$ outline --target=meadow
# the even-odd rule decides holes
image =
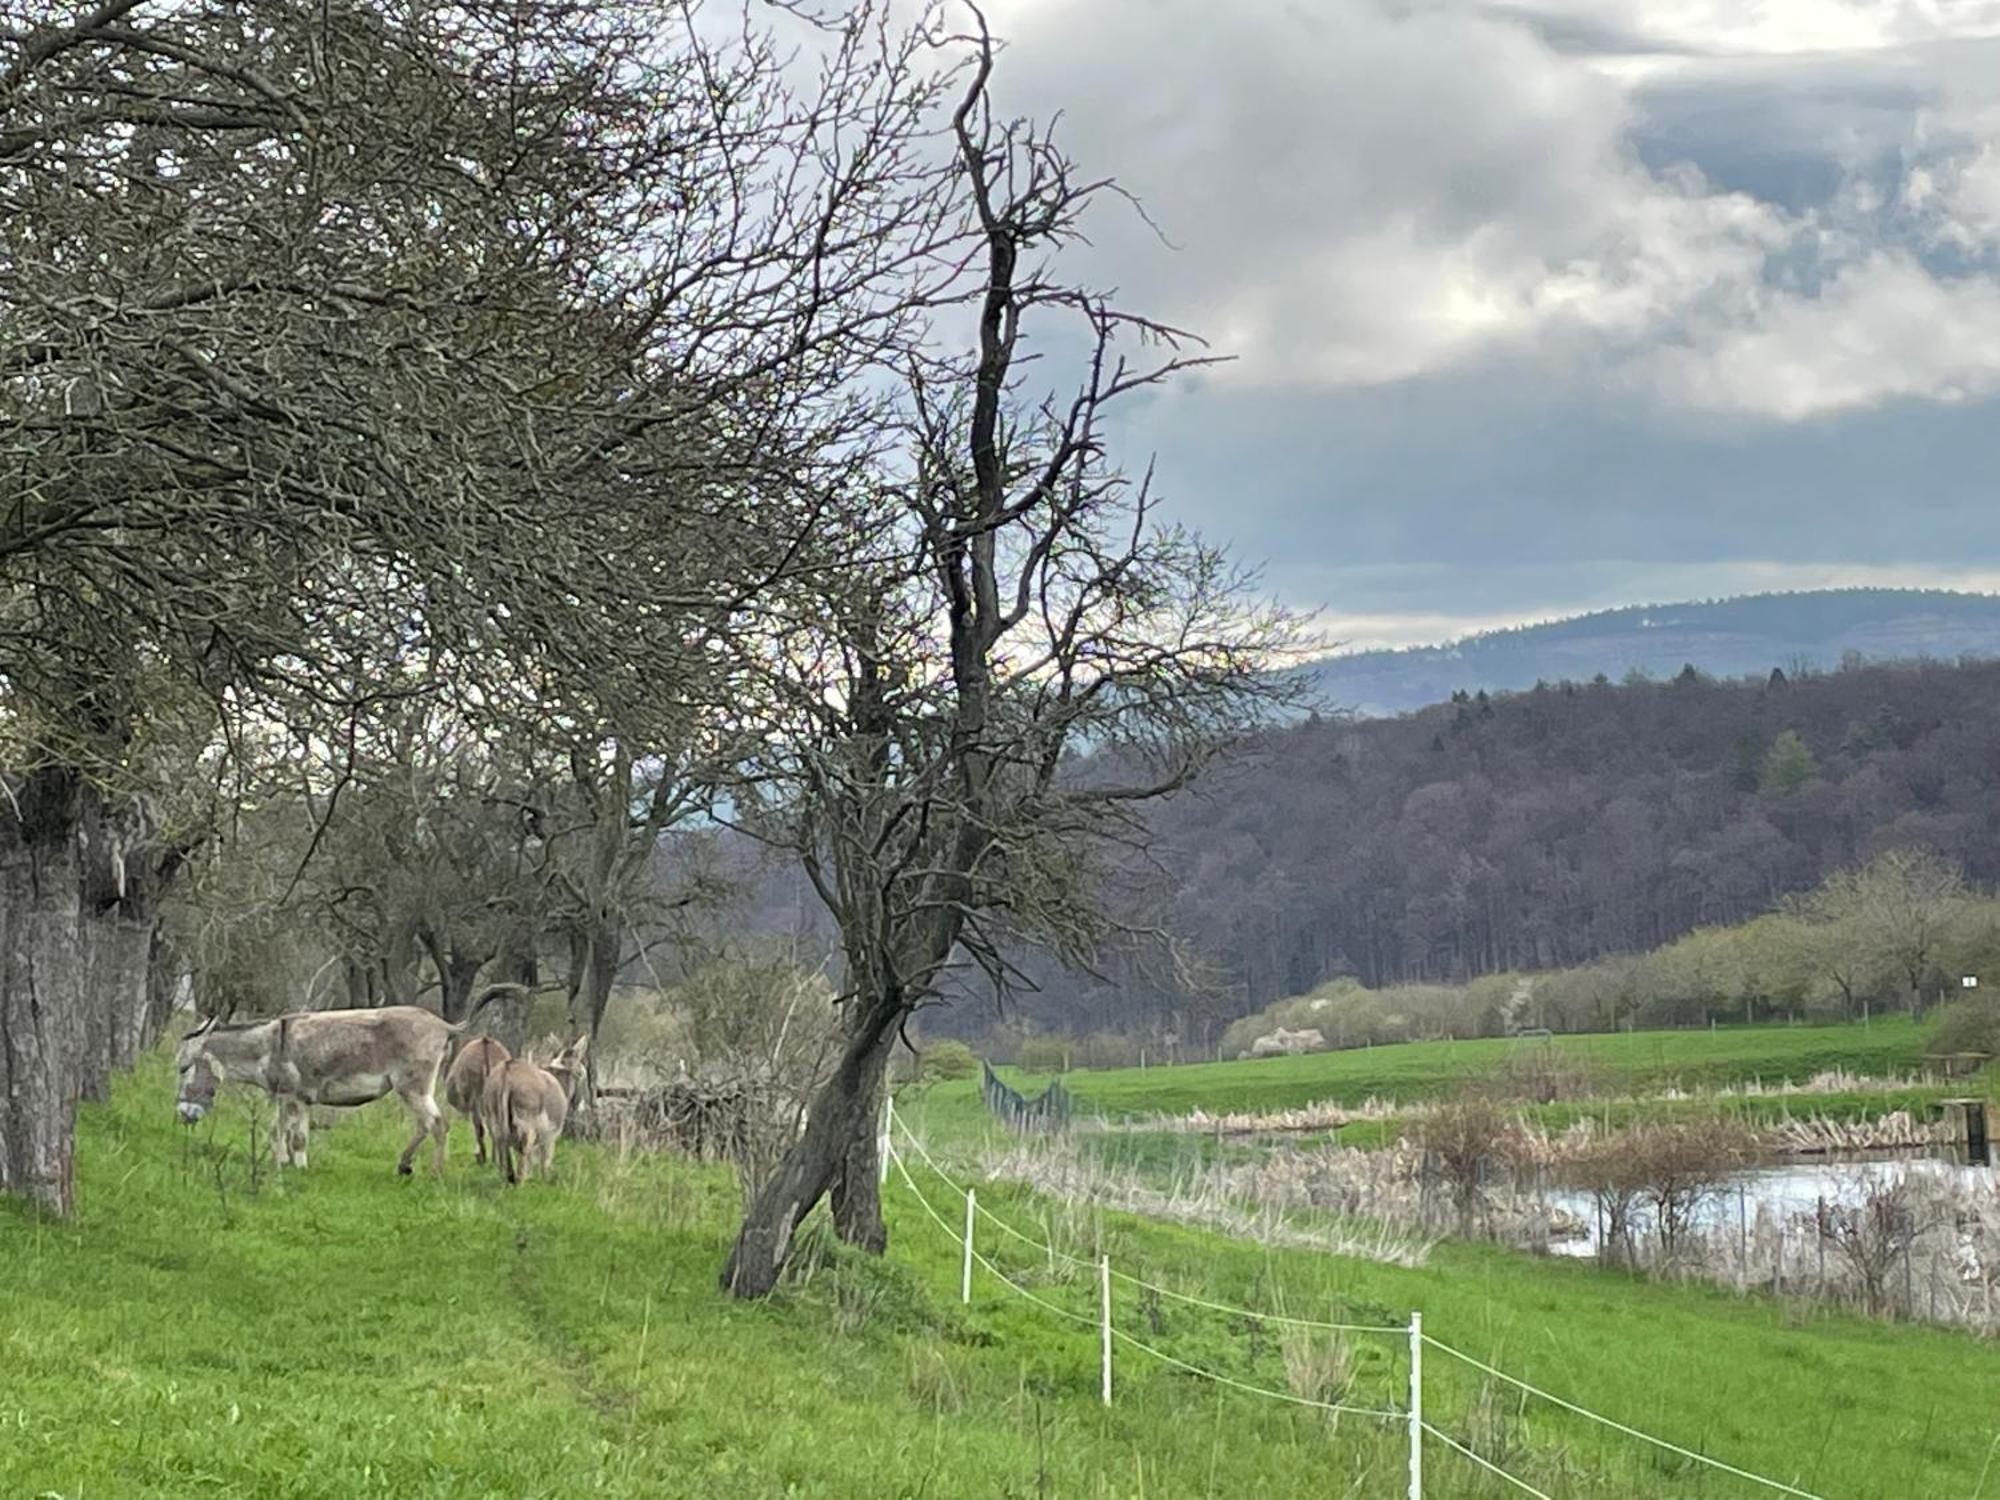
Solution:
[[[1921,1070],[1925,1030],[1906,1014],[1859,1024],[1800,1026],[1775,1025],[1563,1035],[1547,1039],[1491,1038],[1413,1042],[1299,1055],[1146,1068],[1076,1071],[1062,1076],[1082,1110],[1115,1120],[1126,1114],[1283,1110],[1318,1101],[1358,1106],[1373,1097],[1412,1101],[1448,1095],[1530,1051],[1546,1048],[1588,1070],[1610,1090],[1640,1095],[1674,1087],[1689,1091],[1745,1083],[1803,1082],[1820,1073],[1836,1071],[1873,1077],[1911,1074]],[[1051,1076],[1002,1070],[1016,1086],[1031,1092],[1045,1086]]]
[[[1121,1347],[1114,1406],[1101,1406],[1089,1276],[1011,1242],[990,1247],[1005,1272],[1078,1323],[1029,1302],[982,1269],[970,1307],[958,1305],[959,1250],[897,1176],[886,1197],[893,1250],[880,1261],[842,1250],[814,1231],[783,1294],[763,1305],[730,1304],[713,1286],[739,1198],[726,1170],[565,1142],[557,1181],[509,1191],[473,1166],[462,1126],[444,1179],[393,1177],[399,1120],[375,1106],[316,1136],[311,1170],[277,1179],[252,1147],[257,1113],[240,1095],[191,1133],[172,1124],[168,1071],[156,1057],[81,1122],[79,1215],[61,1225],[0,1207],[0,1494],[83,1500],[123,1496],[917,1496],[1402,1495],[1402,1429],[1241,1393]],[[981,1200],[1030,1233],[1169,1289],[1297,1316],[1396,1324],[1419,1306],[1434,1336],[1597,1409],[1834,1500],[1993,1495],[1991,1412],[1947,1399],[2000,1383],[2000,1349],[1945,1332],[1790,1312],[1757,1299],[1447,1243],[1418,1270],[1257,1245],[982,1186]],[[1514,1395],[1434,1353],[1425,1386],[1438,1425],[1557,1496],[1722,1497],[1769,1492],[1666,1456]],[[1210,1312],[1119,1284],[1117,1322],[1171,1356],[1245,1383],[1376,1407],[1399,1397],[1406,1377],[1398,1338],[1299,1339],[1261,1320]],[[1425,1494],[1453,1498],[1510,1493],[1462,1460],[1432,1451]],[[944,1219],[960,1212],[954,1188],[918,1169],[913,1181]]]

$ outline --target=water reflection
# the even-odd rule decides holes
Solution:
[[[1857,1207],[1872,1189],[1914,1176],[1943,1187],[2000,1194],[2000,1168],[1967,1163],[1962,1148],[1925,1155],[1877,1153],[1837,1158],[1821,1157],[1764,1165],[1734,1175],[1697,1206],[1690,1227],[1702,1234],[1751,1233],[1763,1216],[1781,1223],[1798,1215],[1815,1215],[1821,1207]],[[1593,1196],[1587,1189],[1549,1188],[1544,1197],[1562,1216],[1573,1233],[1550,1241],[1551,1254],[1596,1256],[1602,1230]],[[1643,1207],[1634,1215],[1633,1232],[1639,1236],[1654,1234],[1657,1224],[1650,1208]]]

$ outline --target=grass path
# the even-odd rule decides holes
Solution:
[[[509,1192],[471,1166],[463,1130],[444,1181],[392,1176],[398,1121],[374,1108],[315,1138],[312,1170],[280,1181],[249,1171],[245,1107],[234,1101],[191,1135],[171,1124],[170,1081],[156,1059],[83,1122],[79,1218],[61,1226],[0,1206],[0,1496],[119,1497],[826,1496],[1400,1496],[1402,1434],[1237,1394],[1120,1352],[1117,1405],[1098,1405],[1096,1340],[982,1279],[970,1309],[957,1305],[957,1253],[899,1186],[889,1197],[893,1252],[881,1262],[812,1245],[786,1295],[760,1306],[728,1304],[712,1286],[737,1205],[726,1174],[656,1156],[625,1159],[566,1143],[558,1181]],[[1254,1245],[1049,1203],[993,1185],[981,1200],[1161,1284],[1257,1306],[1394,1321],[1421,1304],[1433,1333],[1592,1405],[1844,1500],[1976,1495],[2000,1379],[2000,1349],[1936,1331],[1831,1319],[1794,1324],[1769,1304],[1461,1247],[1414,1271]],[[1427,1389],[1448,1430],[1498,1452],[1555,1496],[1725,1499],[1760,1492],[1725,1478],[1681,1472],[1540,1411],[1521,1413],[1466,1372],[1434,1367]],[[1278,1389],[1343,1373],[1351,1400],[1385,1401],[1404,1377],[1394,1341],[1292,1347],[1271,1328],[1121,1291],[1118,1323],[1192,1362]],[[1087,1315],[1089,1286],[1060,1267],[995,1247],[1005,1266],[1049,1299]],[[1440,1454],[1426,1494],[1478,1500],[1504,1491]],[[957,1206],[934,1181],[926,1189],[947,1214]]]

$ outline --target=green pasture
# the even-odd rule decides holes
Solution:
[[[1045,1252],[992,1240],[1000,1269],[1069,1318],[1031,1302],[981,1269],[970,1308],[958,1305],[959,1250],[898,1178],[889,1185],[890,1256],[878,1261],[834,1248],[815,1230],[783,1295],[759,1306],[729,1303],[713,1285],[739,1202],[726,1170],[564,1143],[557,1181],[508,1190],[472,1165],[463,1128],[443,1180],[392,1175],[401,1121],[375,1106],[316,1136],[311,1170],[277,1179],[261,1161],[252,1102],[238,1095],[191,1133],[172,1124],[168,1070],[155,1058],[81,1122],[79,1214],[60,1224],[0,1205],[0,1495],[35,1497],[634,1496],[1402,1496],[1404,1437],[1400,1427],[1244,1393],[1119,1346],[1115,1405],[1100,1405],[1092,1276]],[[1436,1337],[1624,1420],[1835,1500],[2000,1495],[1987,1478],[2000,1349],[1941,1331],[1804,1315],[1762,1301],[1449,1244],[1418,1270],[1257,1245],[1068,1206],[993,1184],[981,1196],[1007,1220],[1085,1260],[1098,1253],[1161,1288],[1303,1317],[1399,1324],[1416,1305]],[[1512,1395],[1433,1351],[1426,1388],[1437,1424],[1555,1496],[1722,1497],[1765,1493]],[[1287,1334],[1267,1321],[1193,1307],[1119,1281],[1118,1327],[1175,1358],[1250,1385],[1374,1407],[1399,1399],[1407,1378],[1401,1337]],[[1516,1493],[1438,1448],[1425,1493],[1450,1500]],[[963,1208],[950,1185],[918,1172],[927,1203],[954,1223]]]

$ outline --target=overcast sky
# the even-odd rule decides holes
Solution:
[[[1560,0],[1511,6],[1404,0],[996,0],[991,15],[1012,46],[998,78],[1002,103],[1033,114],[1061,105],[1071,154],[1140,194],[1173,248],[1130,215],[1100,214],[1093,252],[1131,305],[1201,331],[1236,362],[1157,398],[1130,420],[1137,447],[1155,449],[1173,510],[1265,565],[1268,583],[1291,603],[1322,607],[1329,634],[1357,644],[1401,643],[1617,604],[1864,581],[2000,588],[2000,67],[2000,0]]]

